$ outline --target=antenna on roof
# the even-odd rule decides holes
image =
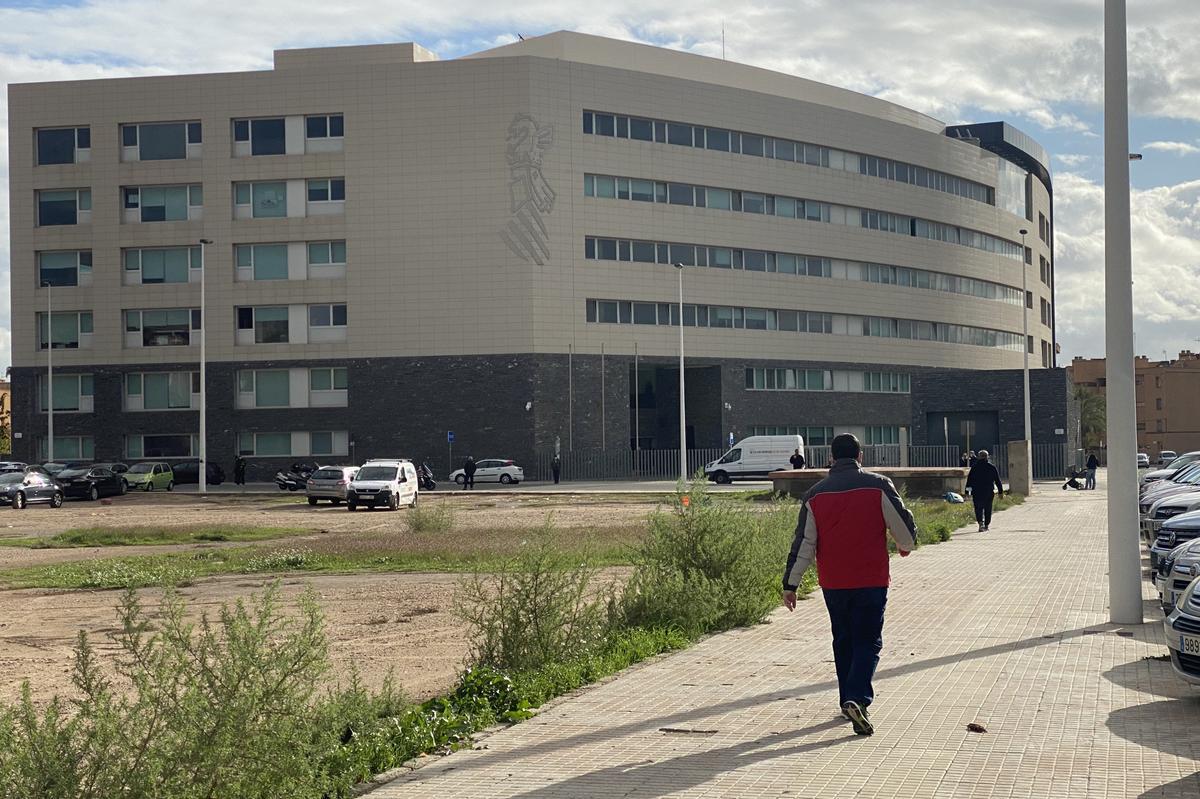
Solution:
[[[522,41],[524,41],[524,37],[519,32],[517,35],[519,40]]]
[[[724,22],[722,22],[721,36],[722,52],[722,60],[725,60],[726,56],[725,51],[725,29]]]

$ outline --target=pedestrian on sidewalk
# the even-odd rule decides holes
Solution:
[[[792,468],[798,470],[804,469],[806,464],[805,458],[798,447],[789,460]]]
[[[783,578],[783,603],[791,611],[796,607],[796,589],[814,558],[819,582],[830,617],[841,711],[858,735],[873,735],[874,729],[867,710],[874,698],[872,682],[882,647],[882,631],[890,576],[887,537],[889,532],[903,558],[916,548],[916,523],[889,478],[861,469],[862,448],[855,435],[843,434],[833,438],[831,450],[834,462],[829,474],[806,494]]]
[[[989,531],[993,508],[994,495],[992,490],[994,485],[999,494],[1003,496],[1004,490],[998,471],[994,465],[989,462],[989,453],[982,449],[977,455],[976,463],[969,472],[966,483],[971,492],[979,532]]]
[[[476,470],[476,463],[472,456],[468,455],[464,460],[463,467],[463,490],[473,489],[474,483],[474,477]]]
[[[235,456],[234,469],[234,481],[236,485],[244,485],[247,461],[240,453]]]
[[[556,453],[552,460],[551,466],[554,484],[559,484],[560,480],[562,464],[561,459],[558,453]]]
[[[1085,490],[1096,490],[1096,473],[1100,462],[1094,452],[1089,452],[1086,464],[1086,471]]]

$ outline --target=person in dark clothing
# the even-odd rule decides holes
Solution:
[[[1095,490],[1096,486],[1096,473],[1099,466],[1099,461],[1094,453],[1090,452],[1086,462],[1086,471],[1085,490]]]
[[[968,460],[967,464],[968,468],[974,468],[978,460],[976,451],[970,451],[968,455]]]
[[[969,468],[969,460],[967,452],[962,452],[960,459],[960,466],[963,468]]]
[[[236,485],[245,485],[246,460],[242,455],[238,454],[235,458],[234,469],[234,481]]]
[[[1004,490],[997,468],[989,462],[989,453],[985,450],[980,450],[976,457],[975,462],[968,475],[966,485],[971,492],[977,521],[981,532],[989,529],[992,514],[994,497],[993,486],[1003,496]]]
[[[803,469],[805,466],[805,458],[798,447],[790,458],[790,463],[793,469]]]
[[[562,465],[560,456],[556,453],[552,460],[551,466],[554,484],[558,485],[560,481],[561,469]]]
[[[887,538],[889,533],[903,558],[917,547],[915,521],[889,478],[860,469],[861,446],[853,434],[835,436],[831,446],[835,463],[829,474],[806,494],[783,577],[783,603],[790,611],[796,607],[796,589],[814,558],[819,582],[830,617],[842,715],[850,720],[857,735],[873,735],[874,727],[867,710],[874,697],[872,682],[882,648],[882,633],[890,574]]]
[[[463,490],[473,489],[474,483],[474,477],[476,470],[476,465],[472,456],[468,455],[464,461],[463,466],[464,477],[463,486]]]

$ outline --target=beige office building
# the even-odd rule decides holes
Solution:
[[[815,444],[844,429],[885,444],[911,425],[913,380],[944,370],[1019,369],[1027,346],[1034,368],[1054,366],[1051,182],[1045,150],[1005,122],[954,127],[885,101],[752,66],[564,31],[447,62],[413,43],[278,51],[271,71],[14,85],[9,89],[15,452],[28,459],[46,456],[47,354],[54,358],[55,456],[118,459],[185,457],[196,453],[201,286],[204,271],[209,457],[338,460],[394,453],[445,458],[447,431],[456,432],[456,453],[529,457],[548,448],[676,447],[678,285],[675,264],[682,264],[690,436],[695,446],[717,446],[731,433],[802,432]]]

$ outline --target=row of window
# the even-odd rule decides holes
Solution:
[[[683,326],[802,332],[933,341],[1021,351],[1023,335],[1005,331],[940,322],[791,310],[684,304]],[[585,318],[590,323],[653,325],[679,325],[679,304],[599,299],[586,299]]]
[[[123,223],[184,221],[202,219],[203,203],[203,189],[201,184],[154,186],[126,186],[122,190]],[[237,182],[233,184],[233,218],[280,218],[289,216],[288,194],[290,181]],[[92,199],[90,188],[37,191],[37,224],[42,227],[86,224],[91,221]],[[303,209],[293,207],[293,215],[302,210],[308,215],[323,215],[342,212],[345,198],[345,179],[340,177],[307,179],[303,183]]]
[[[791,197],[723,188],[604,175],[584,174],[584,196],[591,197],[690,206],[852,226],[956,244],[1019,260],[1022,256],[1022,245],[992,235],[948,224],[902,215]]]
[[[126,347],[187,346],[193,344],[192,335],[201,328],[201,317],[199,308],[127,309],[123,314]],[[307,343],[293,340],[293,306],[245,306],[236,308],[237,343]],[[54,349],[90,348],[94,327],[93,313],[89,311],[53,312],[50,317],[48,330],[46,313],[38,313],[39,349],[46,349],[48,340]],[[308,339],[314,343],[344,340],[347,326],[347,306],[343,303],[320,303],[297,306],[306,313]]]
[[[347,456],[349,452],[349,431],[305,431],[301,432],[247,432],[238,434],[238,454],[251,457],[329,456]],[[125,435],[124,458],[130,460],[197,457],[199,453],[198,436],[188,433],[164,433]],[[95,456],[94,436],[55,436],[53,455],[56,460],[93,460]],[[48,459],[46,436],[37,439],[37,459],[43,461]]]
[[[306,242],[234,245],[235,276],[240,281],[286,280],[291,278],[291,264],[294,259],[303,262],[305,278],[324,278],[343,277],[346,263],[346,240]],[[122,250],[124,285],[180,284],[198,281],[201,268],[201,249],[197,246],[178,246],[174,247],[130,248]],[[38,286],[68,287],[92,285],[93,259],[91,250],[63,250],[35,252]]]
[[[121,157],[124,161],[176,160],[200,157],[199,147],[203,141],[201,121],[193,120],[120,125]],[[37,165],[75,164],[90,161],[91,145],[90,126],[38,129],[35,133]],[[234,155],[274,155],[287,153],[287,121],[285,117],[231,120]],[[344,136],[344,114],[318,114],[303,117],[304,138],[309,142],[340,141]],[[331,149],[325,146],[317,151]]]
[[[994,205],[996,192],[989,186],[928,168],[890,159],[858,154],[804,142],[718,128],[662,120],[631,117],[601,112],[583,111],[583,133],[588,134],[670,144],[844,170],[927,188]]]
[[[687,244],[592,237],[585,237],[585,259],[697,266],[855,280],[948,292],[1020,305],[1023,296],[1019,289],[989,281],[908,267],[866,263],[787,253]]]
[[[345,407],[348,403],[348,370],[344,367],[314,367],[291,369],[239,370],[237,377],[237,408],[322,407]],[[123,408],[128,411],[173,410],[193,410],[199,408],[200,372],[175,371],[171,372],[133,372],[125,374]],[[53,380],[53,392],[47,391],[46,375],[39,375],[37,383],[39,412],[45,412],[51,400],[55,411],[91,413],[94,409],[94,378],[92,374],[56,374]]]
[[[873,393],[910,393],[910,374],[888,372],[831,370],[796,368],[760,368],[746,367],[745,372],[745,387],[749,390],[820,391],[866,392]]]
[[[834,427],[830,426],[755,425],[750,427],[750,435],[802,435],[806,447],[829,446],[835,436]],[[864,443],[868,445],[879,445],[898,444],[900,437],[900,427],[872,425],[864,427],[865,432]],[[822,466],[825,464],[811,464],[815,466]]]

